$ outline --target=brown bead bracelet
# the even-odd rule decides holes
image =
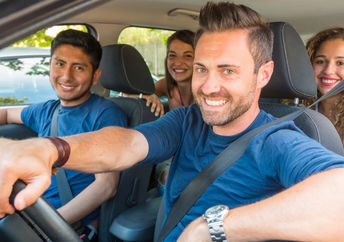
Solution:
[[[49,139],[55,146],[58,152],[58,157],[56,161],[54,163],[52,167],[53,169],[55,168],[62,167],[67,161],[70,155],[70,145],[64,140],[60,138],[56,137],[43,137]]]

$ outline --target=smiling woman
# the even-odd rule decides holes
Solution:
[[[307,44],[307,48],[315,74],[318,92],[318,95],[321,96],[325,94],[344,79],[344,28],[332,28],[320,32],[310,39]],[[344,91],[332,97],[324,100],[323,100],[316,109],[330,119],[336,128],[344,145]]]

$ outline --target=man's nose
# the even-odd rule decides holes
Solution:
[[[210,94],[219,92],[221,87],[220,88],[220,83],[218,79],[217,79],[215,74],[209,73],[209,74],[205,80],[202,86],[202,92],[207,95],[211,95]]]
[[[65,67],[62,71],[62,76],[65,81],[69,81],[71,79],[72,73],[72,67]]]

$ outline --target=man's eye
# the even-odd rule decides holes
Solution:
[[[196,71],[199,73],[205,73],[206,71],[206,69],[204,68],[196,68]]]
[[[78,70],[83,70],[83,67],[79,66],[75,66],[75,69]]]
[[[63,66],[63,63],[61,62],[56,62],[56,65],[59,66]]]
[[[232,74],[234,72],[230,69],[225,69],[224,72],[226,74]]]

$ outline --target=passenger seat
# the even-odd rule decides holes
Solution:
[[[103,54],[100,66],[102,72],[100,78],[101,84],[106,88],[114,91],[132,94],[145,94],[150,95],[154,93],[154,83],[149,70],[142,56],[134,47],[123,44],[115,44],[103,47]],[[137,165],[127,170],[121,172],[120,180],[116,195],[101,206],[101,211],[99,223],[99,242],[108,242],[115,241],[115,237],[109,233],[109,228],[114,218],[123,211],[136,205],[142,204],[148,196],[147,192],[153,167],[152,165]],[[134,127],[143,123],[157,119],[146,105],[146,100],[138,98],[118,97],[110,97],[109,99],[117,104],[128,115],[128,127]]]

